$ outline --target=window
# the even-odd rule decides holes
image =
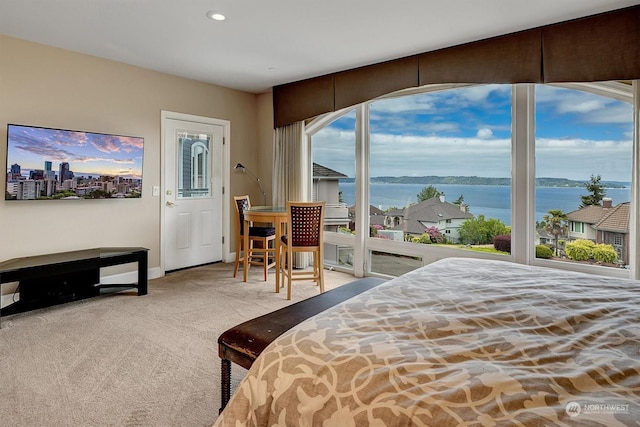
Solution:
[[[425,244],[445,245],[452,249],[469,251],[467,244],[491,245],[493,236],[483,228],[485,223],[470,228],[466,223],[475,216],[501,223],[505,232],[511,221],[510,185],[511,161],[511,85],[488,85],[450,88],[372,101],[369,108],[369,194],[371,207],[399,220],[377,232],[376,238],[389,238],[389,233],[401,233],[391,240],[410,242],[424,247],[413,249],[418,255],[427,250]],[[369,215],[370,227],[378,227],[375,216]]]
[[[613,245],[618,246],[622,246],[623,244],[623,237],[620,235],[614,235],[613,240]]]
[[[396,254],[397,253],[378,251],[371,251],[370,258],[371,272],[394,276],[399,276],[420,267],[422,264],[422,260],[418,257],[409,256]]]
[[[574,221],[570,222],[571,226],[571,231],[577,233],[584,233],[584,223],[580,222],[572,222]]]
[[[178,159],[179,179],[178,198],[206,197],[210,197],[211,193],[210,185],[211,166],[210,150],[211,136],[204,134],[196,134],[185,131],[179,131],[178,136]]]
[[[411,260],[407,265],[418,266],[471,249],[478,258],[509,259],[519,262],[590,271],[619,276],[630,275],[622,270],[566,262],[564,245],[579,239],[625,247],[619,252],[627,258],[636,240],[627,229],[616,240],[611,232],[600,232],[592,214],[625,206],[630,211],[633,152],[633,98],[631,85],[617,82],[587,84],[541,85],[435,85],[402,91],[315,119],[308,126],[314,161],[349,176],[339,181],[340,196],[349,208],[349,230],[342,234],[335,232],[329,239],[344,260],[344,247],[349,252],[354,272],[396,275],[393,271],[385,269],[384,257],[404,256]],[[495,235],[511,234],[511,254],[491,253],[492,243],[481,241],[488,229]],[[551,262],[538,257],[538,245],[550,247],[540,255],[558,254]],[[521,123],[536,123],[533,130]],[[368,223],[357,223],[356,218],[368,219]]]
[[[313,170],[312,189],[313,201],[326,201],[325,222],[325,231],[330,232],[325,234],[325,264],[353,269],[353,244],[336,243],[326,234],[333,233],[349,235],[355,230],[355,182],[355,112],[351,111],[329,123],[312,136],[312,152]]]
[[[536,136],[535,145],[536,167],[536,233],[550,233],[552,244],[562,255],[564,242],[578,238],[591,240],[597,244],[609,244],[605,233],[597,230],[611,230],[612,224],[605,223],[612,210],[630,201],[631,193],[633,147],[632,139],[633,125],[633,113],[631,104],[614,98],[589,92],[590,87],[582,87],[583,90],[543,85],[537,85],[535,90],[536,102]],[[589,218],[590,227],[585,227],[583,218]],[[582,236],[570,236],[577,232]],[[621,232],[630,233],[628,228]],[[571,260],[570,252],[566,259]]]

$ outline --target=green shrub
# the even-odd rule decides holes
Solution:
[[[540,258],[549,259],[553,256],[553,252],[548,246],[540,244],[541,245],[536,245],[536,258]]]
[[[414,243],[431,244],[432,242],[431,236],[429,234],[425,233],[418,237],[413,237],[412,241]]]
[[[598,262],[605,263],[614,263],[618,260],[618,255],[612,245],[608,244],[597,244],[593,249],[593,259]]]
[[[596,245],[592,241],[583,239],[579,239],[572,242],[566,244],[565,251],[569,259],[577,261],[585,261],[591,259],[593,255],[593,250]]]

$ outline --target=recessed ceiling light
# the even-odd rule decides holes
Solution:
[[[210,19],[220,21],[225,20],[226,18],[223,14],[213,11],[208,11],[206,14],[206,16]]]

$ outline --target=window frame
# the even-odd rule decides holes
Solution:
[[[511,206],[512,252],[509,256],[466,251],[455,248],[383,240],[369,237],[368,228],[369,184],[369,106],[371,102],[385,98],[392,98],[479,85],[463,84],[439,84],[401,90],[336,112],[325,114],[309,121],[306,131],[308,148],[310,154],[313,135],[341,116],[355,110],[356,116],[355,134],[356,142],[356,235],[349,235],[333,232],[325,232],[325,243],[349,245],[354,248],[354,270],[346,270],[358,277],[366,275],[389,277],[371,272],[367,261],[371,251],[391,252],[406,256],[421,257],[423,266],[445,257],[464,257],[503,260],[519,263],[626,278],[639,279],[640,260],[636,259],[638,240],[638,183],[640,179],[639,114],[640,80],[634,80],[631,85],[619,82],[571,83],[550,85],[597,94],[633,104],[633,171],[631,192],[630,251],[631,266],[629,270],[580,265],[558,261],[535,258],[535,136],[535,84],[521,83],[512,85],[512,159]]]

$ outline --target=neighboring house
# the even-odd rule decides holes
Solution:
[[[629,262],[629,230],[630,206],[628,202],[619,204],[614,207],[610,198],[604,198],[602,206],[590,206],[568,213],[567,217],[569,221],[569,240],[585,239],[590,240],[598,244],[611,244],[618,253],[619,258],[627,265]]]
[[[390,229],[403,231],[406,235],[419,236],[423,234],[426,228],[435,227],[449,240],[455,242],[459,240],[459,230],[463,222],[473,217],[473,215],[467,212],[465,205],[457,205],[446,202],[443,195],[438,197],[434,197],[419,203],[410,206],[403,209],[399,209],[388,212],[385,221],[386,224],[394,224]]]
[[[596,233],[593,227],[605,214],[610,208],[611,203],[609,200],[609,206],[592,205],[567,213],[568,225],[568,236],[569,240],[585,239],[589,240],[596,241]],[[602,202],[606,205],[606,201]]]
[[[325,201],[325,216],[324,221],[325,225],[324,229],[328,231],[338,231],[338,227],[349,227],[349,214],[346,204],[340,202],[339,185],[339,180],[347,177],[346,175],[316,163],[313,164],[312,200],[317,201]],[[327,262],[334,264],[338,263],[340,248],[338,245],[325,244],[324,251],[324,257]]]
[[[630,205],[628,201],[617,205],[604,215],[603,218],[593,227],[596,231],[596,243],[611,244],[618,253],[619,259],[623,261],[625,265],[629,264],[629,233]]]
[[[386,213],[381,209],[372,205],[369,205],[369,226],[377,225],[386,226],[385,222],[385,218]],[[349,216],[349,228],[353,231],[355,228],[355,205],[348,208]]]
[[[554,242],[554,236],[542,228],[535,230],[535,245],[543,244],[544,245],[553,244]]]
[[[326,205],[325,218],[325,230],[336,231],[338,226],[348,227],[349,222],[348,209],[345,204],[340,202],[339,185],[339,180],[347,177],[346,175],[316,163],[313,164],[312,200],[316,200],[325,201]]]

